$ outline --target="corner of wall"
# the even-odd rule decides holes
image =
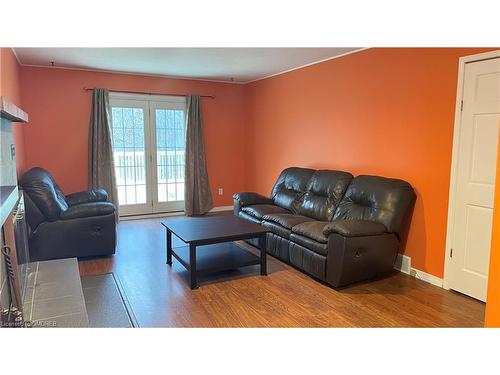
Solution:
[[[4,96],[16,105],[22,108],[20,76],[21,72],[18,60],[11,48],[0,48],[0,95]],[[24,172],[25,168],[24,128],[25,125],[13,124],[13,133],[14,143],[16,147],[16,166],[18,177]]]

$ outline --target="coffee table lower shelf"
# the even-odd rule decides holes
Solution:
[[[196,247],[196,276],[236,269],[242,267],[262,264],[260,256],[254,254],[244,249],[232,242],[221,243],[199,246]],[[190,263],[190,249],[188,245],[180,247],[172,248],[172,256],[178,260],[187,270],[191,270]]]

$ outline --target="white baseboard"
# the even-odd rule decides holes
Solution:
[[[429,283],[439,287],[443,288],[443,279],[416,269],[412,268],[409,275],[413,276],[418,279]]]
[[[398,255],[398,256],[395,263],[394,268],[400,271],[409,275],[411,270],[411,258],[405,255],[399,254]]]
[[[138,220],[143,219],[150,219],[167,217],[176,216],[184,216],[184,211],[180,211],[178,212],[159,213],[149,214],[134,215],[124,216],[120,216],[120,221]]]
[[[216,212],[227,211],[231,211],[233,210],[233,206],[232,205],[230,206],[221,206],[215,207],[208,212]]]
[[[393,267],[399,271],[414,277],[418,279],[429,283],[442,288],[443,286],[443,279],[427,273],[418,269],[411,267],[411,258],[405,255],[399,254]]]

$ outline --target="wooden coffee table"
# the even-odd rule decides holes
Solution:
[[[189,271],[191,290],[198,287],[198,276],[242,267],[260,264],[260,275],[267,275],[266,254],[266,237],[267,229],[257,224],[232,215],[222,215],[220,216],[209,216],[189,218],[170,219],[160,222],[167,230],[166,244],[167,248],[167,264],[172,265],[172,255]],[[259,243],[260,257],[236,245],[232,241],[250,239],[257,238]],[[188,245],[172,249],[172,233]]]

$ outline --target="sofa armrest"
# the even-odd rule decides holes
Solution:
[[[105,202],[108,200],[108,196],[107,191],[101,188],[97,188],[70,194],[65,197],[67,202],[69,206],[73,206],[91,202]]]
[[[377,222],[370,221],[364,220],[335,220],[323,227],[323,234],[327,237],[333,233],[337,233],[345,237],[352,237],[371,236],[383,234],[388,233],[387,229],[384,225]]]
[[[115,206],[110,202],[93,202],[89,203],[84,203],[69,207],[67,210],[61,213],[60,218],[62,220],[67,220],[87,217],[102,216],[116,213],[115,212]]]
[[[273,204],[273,201],[269,198],[254,192],[240,192],[242,193],[237,193],[232,196],[235,201],[238,200],[241,206],[242,207],[250,205],[259,204]]]
[[[326,282],[335,287],[342,287],[357,282],[370,279],[392,271],[400,247],[400,243],[397,237],[394,233],[384,233],[373,235],[368,235],[347,237],[338,233],[332,233],[328,238],[328,250],[326,264]]]
[[[234,215],[238,215],[241,210],[241,208],[247,206],[257,204],[274,204],[271,199],[254,192],[242,192],[240,193],[236,193],[233,195],[233,199]]]

